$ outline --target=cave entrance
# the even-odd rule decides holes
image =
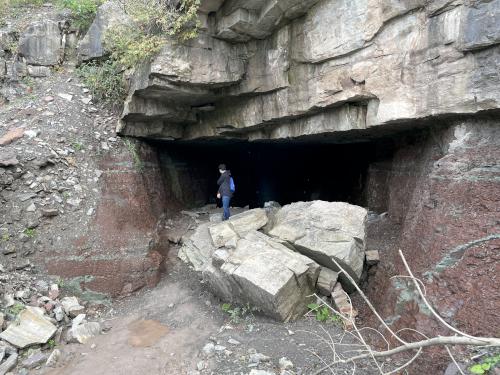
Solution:
[[[329,201],[342,201],[368,207],[367,177],[371,166],[391,159],[394,152],[396,143],[394,136],[361,142],[337,143],[310,141],[253,142],[241,141],[169,142],[156,142],[155,146],[159,152],[166,185],[170,187],[176,199],[187,208],[216,203],[217,181],[219,174],[217,166],[221,163],[225,163],[232,173],[236,186],[236,193],[230,205],[241,207],[262,207],[266,201],[277,201],[282,205],[298,201],[307,201],[319,199]]]

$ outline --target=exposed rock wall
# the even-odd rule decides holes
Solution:
[[[122,134],[163,139],[186,139],[232,137],[251,139],[277,139],[322,134],[338,137],[350,130],[368,130],[372,133],[392,122],[412,127],[410,120],[453,114],[471,114],[498,108],[500,99],[498,63],[500,53],[498,23],[500,16],[500,1],[405,1],[373,0],[339,1],[323,0],[303,2],[298,8],[289,2],[271,2],[280,5],[275,8],[265,2],[252,1],[248,2],[225,1],[217,12],[211,14],[202,35],[198,39],[184,44],[169,43],[154,61],[136,74],[119,129]],[[280,22],[262,26],[272,12],[277,12]]]
[[[426,332],[441,331],[422,302],[411,293],[412,287],[403,279],[388,279],[394,275],[403,275],[407,274],[397,252],[400,247],[416,275],[424,281],[429,300],[446,321],[471,334],[496,336],[500,335],[500,326],[496,317],[500,298],[495,277],[499,271],[500,225],[498,221],[498,212],[500,192],[500,172],[498,163],[500,159],[500,125],[497,119],[473,119],[462,121],[454,121],[450,127],[438,129],[419,139],[408,142],[396,154],[391,162],[372,170],[371,177],[376,180],[371,186],[386,194],[388,199],[388,215],[401,224],[400,238],[381,253],[382,257],[378,273],[369,281],[369,295],[395,328],[410,327]]]

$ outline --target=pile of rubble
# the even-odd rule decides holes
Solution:
[[[221,222],[217,216],[211,216],[209,221],[203,222],[190,234],[183,237],[179,257],[199,272],[215,294],[225,301],[252,305],[272,317],[285,321],[299,317],[307,311],[307,305],[316,291],[331,298],[341,312],[350,313],[351,309],[345,291],[350,293],[356,290],[351,280],[357,283],[363,278],[367,256],[371,265],[377,262],[377,251],[365,252],[365,229],[368,211],[361,207],[342,202],[311,201],[294,203],[281,207],[274,202],[266,204],[265,208],[252,209],[233,216],[227,221]],[[350,277],[340,272],[336,262],[348,273]]]
[[[77,298],[73,296],[61,297],[58,284],[45,281],[25,272],[0,273],[0,284],[2,295],[2,308],[0,314],[0,374],[4,374],[18,366],[20,373],[43,366],[54,367],[60,359],[63,352],[57,347],[65,343],[85,343],[91,338],[101,333],[104,328],[100,323],[93,321],[88,321],[86,312],[95,315],[97,311],[82,306]]]

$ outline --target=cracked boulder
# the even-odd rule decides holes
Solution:
[[[204,278],[214,293],[225,300],[243,304],[247,303],[268,315],[279,320],[286,321],[300,317],[306,311],[310,296],[314,291],[320,268],[316,262],[298,253],[291,250],[279,242],[260,232],[252,231],[237,241],[236,248],[228,251],[227,257],[221,261],[208,266],[203,273]]]
[[[311,201],[313,202],[299,202],[286,205],[277,212],[274,218],[274,227],[268,232],[271,236],[287,242],[304,255],[314,260],[322,266],[339,271],[333,260],[337,261],[358,283],[362,274],[365,254],[365,224],[367,216],[367,210],[361,207],[342,202]],[[349,292],[353,291],[353,286],[344,275],[340,274],[339,279]]]

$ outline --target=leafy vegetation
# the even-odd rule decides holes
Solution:
[[[71,12],[74,25],[82,32],[88,29],[92,22],[95,16],[97,9],[102,2],[102,0],[59,0],[59,4],[61,7],[69,9]]]
[[[49,349],[54,349],[56,347],[56,343],[54,339],[49,339],[47,343]]]
[[[76,151],[80,151],[84,149],[84,145],[81,143],[77,141],[73,141],[71,145],[74,150]]]
[[[342,318],[339,316],[333,313],[328,307],[324,305],[320,305],[315,303],[312,303],[307,305],[307,306],[311,311],[315,313],[315,317],[317,321],[322,322],[331,322],[339,324],[343,323],[342,322]]]
[[[4,232],[6,233],[3,233],[1,238],[2,240],[2,242],[6,242],[10,240],[10,234],[8,232]]]
[[[137,24],[142,32],[147,35],[165,35],[174,36],[180,40],[183,41],[196,37],[200,26],[200,22],[197,16],[197,12],[200,4],[200,0],[182,0],[178,1],[166,0],[124,0],[124,6],[125,12],[130,15]]]
[[[26,308],[25,307],[23,304],[16,302],[16,303],[8,308],[7,311],[8,314],[16,316],[22,311]]]
[[[25,235],[31,238],[35,237],[36,235],[36,230],[31,228],[26,228],[23,232]]]
[[[124,139],[124,143],[129,151],[132,157],[134,162],[134,166],[138,172],[142,172],[144,168],[144,164],[140,157],[137,147],[135,143],[129,139]]]
[[[160,51],[165,41],[163,37],[158,35],[148,35],[133,27],[121,25],[113,28],[112,32],[107,33],[105,39],[105,43],[111,54],[111,59],[116,62],[121,66],[125,68],[132,68],[138,65],[142,62],[150,60]]]
[[[243,319],[247,319],[253,317],[253,313],[259,311],[259,308],[251,307],[248,303],[243,306],[233,306],[228,303],[224,303],[221,307],[222,311],[228,314],[232,323],[236,324],[240,323]]]
[[[122,102],[125,96],[125,87],[122,74],[122,71],[116,63],[110,60],[108,60],[99,65],[94,62],[82,65],[77,69],[77,73],[82,79],[84,83],[88,88],[95,99],[111,106],[115,106]]]
[[[496,365],[500,363],[500,354],[498,354],[493,356],[487,357],[481,361],[481,362],[470,367],[469,366],[469,371],[473,374],[481,375],[484,374],[488,374],[490,370],[494,369]]]

